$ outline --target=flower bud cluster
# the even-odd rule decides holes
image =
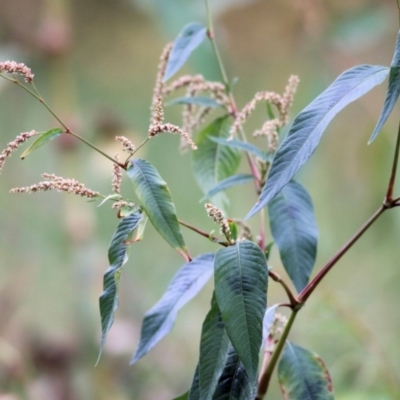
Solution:
[[[224,213],[218,208],[212,204],[210,203],[206,203],[205,206],[208,215],[212,220],[220,225],[221,231],[227,238],[229,238],[231,233],[228,220],[225,217]]]
[[[23,76],[26,83],[32,83],[34,76],[31,71],[31,69],[26,66],[26,65],[22,63],[18,63],[14,61],[7,61],[3,62],[0,62],[0,73],[4,73],[19,74]]]

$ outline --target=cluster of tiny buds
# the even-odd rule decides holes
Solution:
[[[17,136],[14,140],[9,143],[8,144],[6,148],[0,153],[0,172],[1,172],[4,165],[6,159],[10,156],[13,151],[17,150],[20,145],[33,136],[39,134],[35,131],[31,131],[29,132],[21,133],[21,134]]]
[[[120,167],[117,163],[114,163],[113,166],[112,184],[112,188],[115,193],[119,194],[122,180],[122,171]],[[114,159],[115,157],[115,160],[119,161],[119,157],[118,154],[115,154]]]
[[[113,203],[112,208],[113,209],[117,209],[119,210],[125,207],[133,207],[136,205],[132,202],[128,202],[124,200],[121,199]]]
[[[190,145],[193,150],[194,150],[198,149],[195,143],[187,133],[177,126],[169,123],[164,123],[166,124],[162,124],[150,125],[148,136],[151,138],[155,137],[159,134],[164,133],[168,133],[179,134]]]
[[[19,74],[23,76],[26,83],[32,83],[34,76],[31,71],[31,69],[26,66],[26,65],[22,63],[18,63],[14,61],[7,61],[3,62],[0,62],[0,73],[4,73]]]
[[[136,149],[133,143],[127,138],[123,136],[117,136],[116,135],[115,140],[122,144],[123,148],[123,152],[124,151],[132,155],[135,151]]]
[[[10,193],[34,193],[40,191],[57,190],[60,192],[64,192],[76,194],[90,199],[100,197],[100,193],[94,191],[85,187],[85,185],[73,179],[67,179],[51,174],[43,173],[42,177],[46,180],[28,187],[14,188],[10,190]]]
[[[221,228],[221,232],[228,238],[229,238],[231,233],[228,220],[225,217],[224,213],[218,208],[212,204],[210,203],[206,203],[205,206],[208,216],[215,222],[219,224]]]

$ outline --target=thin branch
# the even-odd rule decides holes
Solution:
[[[395,182],[398,163],[399,154],[400,142],[400,122],[399,125],[397,137],[395,150],[391,174],[386,194],[386,198],[385,201],[387,202],[391,202],[393,197],[393,191]]]
[[[229,243],[225,242],[223,242],[218,238],[196,227],[181,220],[178,220],[179,224],[180,224],[191,230],[212,241],[212,242],[217,243],[225,247],[229,247]]]
[[[281,284],[285,291],[288,296],[290,302],[290,306],[292,309],[300,304],[299,303],[299,302],[294,295],[285,281],[283,281],[281,277],[276,273],[272,271],[268,271],[268,275],[276,282]]]

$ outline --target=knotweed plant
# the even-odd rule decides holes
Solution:
[[[334,399],[333,386],[328,368],[316,354],[290,341],[289,336],[296,317],[321,281],[361,236],[385,211],[400,206],[400,198],[393,194],[400,146],[400,129],[397,137],[392,166],[383,200],[376,211],[343,247],[312,277],[317,249],[318,232],[311,199],[305,188],[295,180],[295,175],[312,155],[330,121],[343,109],[389,77],[388,89],[382,112],[370,140],[374,140],[394,108],[400,93],[400,33],[398,37],[391,66],[359,65],[344,72],[295,118],[286,136],[282,139],[282,129],[289,124],[289,113],[299,82],[294,70],[282,92],[260,91],[241,108],[237,106],[232,86],[227,76],[216,44],[209,6],[206,0],[208,20],[207,27],[197,22],[186,25],[174,42],[167,45],[161,55],[150,109],[151,115],[147,136],[142,143],[132,143],[129,138],[119,136],[115,138],[121,145],[125,159],[107,154],[70,129],[47,104],[36,88],[31,70],[23,64],[12,61],[0,62],[0,76],[18,85],[44,105],[60,124],[44,133],[33,131],[20,134],[0,154],[0,172],[10,155],[28,140],[32,142],[20,157],[25,158],[33,151],[62,135],[72,135],[110,160],[110,194],[101,194],[72,179],[44,172],[42,181],[26,187],[11,189],[11,193],[29,193],[52,190],[74,194],[103,203],[110,202],[120,219],[108,250],[109,266],[104,275],[104,287],[99,300],[102,332],[99,359],[118,306],[118,288],[123,266],[128,258],[128,248],[144,238],[146,222],[150,222],[163,239],[182,256],[183,262],[161,299],[144,317],[139,344],[132,359],[132,365],[143,357],[171,330],[179,310],[195,296],[210,279],[214,279],[214,290],[209,311],[202,326],[199,359],[187,392],[178,399],[266,399],[272,374],[276,368],[284,398],[293,400]],[[167,184],[151,162],[137,157],[138,151],[150,142],[157,146],[157,136],[170,133],[182,138],[181,147],[193,153],[194,176],[204,193],[204,218],[210,217],[217,227],[210,233],[179,219]],[[206,39],[210,41],[221,72],[222,82],[210,82],[201,75],[187,75],[172,79],[194,50]],[[231,218],[220,206],[221,193],[234,185],[251,184],[258,199],[251,210],[240,219]],[[200,240],[209,240],[210,252],[203,254],[192,254],[186,245],[181,227],[197,232]],[[284,267],[293,285],[281,278],[268,264],[268,257],[273,245],[277,247]],[[253,132],[248,132],[245,123],[258,105],[267,110],[265,123]],[[165,121],[165,103],[182,105],[182,126]],[[282,301],[271,305],[268,299],[268,280],[282,288]],[[122,196],[121,187],[125,172],[138,203]],[[242,155],[247,161],[248,173],[236,173]],[[248,222],[253,217],[259,218],[257,232]],[[258,146],[248,143],[250,135],[256,137]],[[287,319],[281,313],[281,308],[290,311]],[[270,226],[266,229],[266,211]]]

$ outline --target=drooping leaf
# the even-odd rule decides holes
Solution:
[[[189,259],[188,251],[181,233],[174,204],[168,187],[154,166],[145,160],[139,159],[133,159],[130,166],[126,172],[132,181],[135,192],[141,203],[151,223],[163,238],[188,261]]]
[[[99,207],[106,203],[107,201],[112,200],[119,200],[123,197],[120,194],[114,193],[105,197],[97,207]]]
[[[247,372],[243,364],[240,360],[234,348],[230,346],[228,357],[223,371],[220,377],[215,391],[212,400],[254,400],[254,386],[249,379]]]
[[[172,77],[184,64],[187,60],[192,52],[203,42],[207,34],[207,29],[201,24],[197,22],[193,22],[186,25],[175,40],[168,62],[163,80],[166,81]]]
[[[268,207],[271,231],[273,237],[278,247],[283,265],[298,292],[300,292],[307,284],[315,262],[317,250],[318,234],[318,230],[314,216],[312,200],[308,193],[301,184],[292,179],[270,203]]]
[[[270,200],[274,198],[293,177],[300,168],[310,157],[316,148],[328,124],[342,109],[368,92],[375,86],[383,82],[389,71],[388,67],[365,65],[360,65],[344,72],[318,97],[296,117],[289,132],[278,149],[273,161],[267,181],[257,202],[245,219],[246,220],[261,210]]]
[[[54,128],[40,134],[32,144],[24,151],[20,157],[22,159],[26,158],[28,155],[49,141],[54,139],[58,137],[63,133],[63,129],[59,128]]]
[[[141,212],[136,212],[121,220],[113,237],[108,251],[108,255],[110,267],[106,271],[104,275],[103,286],[103,291],[99,298],[102,329],[102,333],[100,350],[97,362],[99,361],[103,347],[105,343],[107,335],[114,321],[114,314],[118,306],[118,289],[122,268],[128,259],[127,245],[126,243],[129,239],[133,231],[137,226],[141,218]]]
[[[275,318],[276,311],[279,306],[279,304],[275,304],[267,309],[264,316],[263,323],[263,337],[262,344],[264,344],[268,336],[270,330]]]
[[[193,378],[191,387],[189,391],[189,400],[199,400],[200,396],[199,376],[199,365],[197,365],[194,376]]]
[[[208,253],[199,256],[182,266],[170,283],[165,293],[155,306],[146,313],[142,325],[140,341],[131,363],[132,364],[136,362],[155,346],[158,342],[170,332],[174,324],[179,310],[194,297],[195,297],[208,281],[213,273],[214,254]]]
[[[217,301],[221,312],[224,325],[230,340],[245,368],[252,384],[256,381],[260,348],[262,339],[262,325],[266,307],[266,297],[268,277],[266,258],[260,248],[253,242],[245,240],[217,251],[215,258],[215,289]]]
[[[199,96],[190,96],[186,97],[182,97],[176,98],[166,103],[165,106],[180,105],[185,104],[189,104],[212,108],[221,107],[221,104],[220,104],[212,98]]]
[[[144,236],[144,232],[147,224],[148,218],[145,212],[142,212],[142,217],[137,228],[135,237],[133,238],[133,242],[141,241],[142,240]]]
[[[237,149],[245,151],[250,153],[256,156],[265,162],[272,162],[273,155],[265,152],[261,150],[256,146],[252,144],[245,142],[237,140],[229,140],[222,138],[214,137],[209,138],[215,142],[224,146],[227,146],[233,149]]]
[[[196,144],[198,148],[193,154],[193,172],[198,183],[203,192],[206,193],[217,184],[223,180],[234,174],[239,165],[240,159],[240,153],[236,150],[217,143],[211,140],[213,138],[227,138],[229,134],[230,120],[227,116],[215,120],[201,132],[199,134],[196,139]],[[213,197],[212,202],[218,207],[223,208],[227,198],[221,193]]]
[[[199,400],[211,400],[219,379],[224,369],[230,346],[230,341],[224,327],[221,314],[214,293],[212,300],[211,308],[203,324],[201,336],[200,349],[199,372],[200,395]]]
[[[206,199],[211,198],[222,191],[234,186],[244,184],[249,182],[253,180],[254,179],[253,175],[249,174],[235,174],[221,181],[206,193],[206,195],[199,201],[202,202],[206,200]]]
[[[278,377],[285,400],[334,400],[332,381],[329,373],[325,365],[319,356],[288,341],[285,346],[282,357],[278,366]]]
[[[399,30],[396,43],[394,56],[390,68],[388,89],[382,111],[376,126],[369,140],[368,145],[376,138],[392,111],[399,97],[400,93],[400,30]]]

